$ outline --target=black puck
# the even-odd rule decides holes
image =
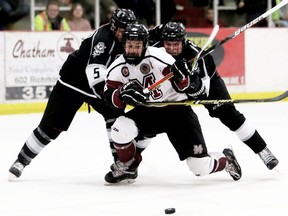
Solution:
[[[172,214],[176,212],[175,208],[169,208],[165,209],[165,214]]]

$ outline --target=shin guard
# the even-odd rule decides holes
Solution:
[[[121,162],[126,163],[133,159],[136,151],[136,147],[134,141],[129,142],[131,143],[125,144],[120,144],[114,143],[114,146],[116,150],[118,157]]]

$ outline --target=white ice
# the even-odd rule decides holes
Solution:
[[[277,170],[268,170],[259,158],[231,132],[216,119],[210,118],[205,108],[201,106],[193,107],[199,117],[206,140],[209,151],[220,151],[228,145],[232,145],[239,162],[242,167],[243,175],[239,181],[233,181],[227,172],[218,173],[203,177],[196,177],[189,170],[185,162],[181,162],[165,135],[161,134],[154,138],[151,144],[143,153],[143,162],[139,169],[139,176],[134,184],[111,186],[105,185],[104,176],[107,172],[112,161],[105,129],[104,121],[100,115],[96,113],[78,112],[69,130],[61,134],[59,138],[46,147],[25,170],[22,176],[16,182],[8,182],[9,168],[16,158],[26,139],[41,120],[42,114],[10,115],[0,117],[0,216],[7,216],[157,216],[164,215],[164,208],[176,208],[175,216],[288,216],[288,144],[287,140],[288,128],[288,102],[276,102],[276,103],[240,104],[236,106],[257,129],[267,142],[270,149],[280,161]],[[150,124],[158,124],[156,120]]]

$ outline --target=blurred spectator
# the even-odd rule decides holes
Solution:
[[[24,17],[29,14],[30,10],[30,5],[23,0],[0,0],[0,30],[3,30],[8,29],[8,25],[12,24],[16,22]]]
[[[83,7],[85,11],[85,18],[88,19],[92,28],[95,26],[95,11],[94,13],[95,7],[95,0],[70,0],[72,4],[80,3]],[[104,1],[105,0],[100,0],[100,2]]]
[[[281,8],[272,14],[272,18],[276,27],[288,27],[288,6],[287,4],[285,5]],[[272,2],[276,4],[275,5],[280,3],[281,1],[279,0],[274,1],[276,2]],[[272,6],[274,6],[273,4]]]
[[[105,23],[110,22],[114,10],[118,8],[118,6],[115,2],[114,0],[101,0],[99,1],[100,5],[100,25],[101,25]],[[77,3],[81,3],[84,8],[85,12],[85,18],[89,20],[91,27],[94,28],[95,26],[95,0],[72,0],[70,1],[74,4]]]
[[[237,11],[239,14],[243,14],[243,12],[246,16],[246,23],[248,23],[250,22],[261,15],[266,12],[267,8],[267,0],[236,0],[237,10]],[[264,19],[254,25],[254,27],[267,27],[268,25],[267,21],[268,20]]]
[[[116,4],[117,4],[119,8],[131,9],[135,14],[136,17],[139,22],[145,25],[149,28],[154,27],[155,25],[155,4],[153,0],[114,0]]]
[[[85,18],[85,11],[83,6],[79,3],[74,3],[76,4],[73,4],[69,14],[68,20],[68,24],[70,28],[70,30],[75,31],[87,31],[92,30],[89,20]]]
[[[71,4],[70,0],[58,0],[59,4],[59,5],[64,6],[69,6]]]
[[[201,27],[206,28],[213,28],[214,26],[214,12],[213,8],[208,7],[206,8],[205,9],[205,18],[202,25],[201,26]],[[218,19],[218,23],[216,23],[220,26],[218,27],[226,27],[226,25],[222,20]]]
[[[48,31],[55,30],[68,31],[71,29],[70,28],[65,18],[61,16],[60,17],[59,6],[59,2],[57,1],[50,1],[47,3],[46,10],[42,12],[35,17],[34,23],[34,27],[36,31]]]

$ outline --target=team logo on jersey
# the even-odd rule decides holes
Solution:
[[[127,68],[126,66],[122,68],[121,71],[121,72],[124,77],[128,77],[129,75],[129,71],[128,66]]]
[[[193,150],[193,151],[195,155],[200,154],[204,153],[203,152],[203,147],[200,143],[200,145],[194,145]]]
[[[143,63],[142,65],[141,63],[140,70],[143,74],[145,74],[149,73],[151,69],[149,65],[145,63]]]
[[[95,57],[100,55],[100,54],[104,53],[104,51],[106,47],[104,43],[103,42],[99,42],[95,47],[94,45],[94,50],[92,54],[93,57],[95,58]]]

